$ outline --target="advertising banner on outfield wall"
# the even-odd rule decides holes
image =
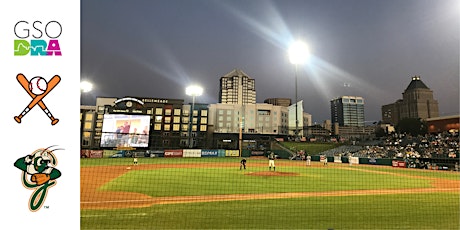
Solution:
[[[251,156],[264,156],[264,151],[251,151]]]
[[[226,155],[226,150],[222,149],[218,149],[218,157],[225,157]]]
[[[239,154],[239,150],[226,150],[225,155],[227,157],[236,157],[240,156]]]
[[[201,156],[204,157],[218,157],[218,150],[201,150]]]
[[[103,156],[103,150],[81,150],[81,154],[80,157],[83,158],[102,158]]]
[[[405,161],[401,161],[393,160],[392,162],[392,166],[395,167],[406,168],[406,163]]]
[[[196,157],[201,157],[201,149],[184,149],[183,152],[183,157],[191,157],[189,158]]]
[[[103,150],[103,157],[105,158],[112,157],[121,151],[117,150]]]
[[[149,157],[164,157],[164,151],[160,150],[151,150],[147,151],[149,152]]]
[[[359,157],[351,157],[351,163],[354,164],[359,164]]]
[[[341,156],[334,156],[334,163],[342,163]]]
[[[164,153],[164,157],[169,158],[183,157],[183,150],[181,149],[177,150],[165,150]]]

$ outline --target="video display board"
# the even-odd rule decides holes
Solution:
[[[101,143],[100,147],[148,147],[149,139],[150,119],[150,115],[141,115],[119,114],[104,114],[102,129]]]

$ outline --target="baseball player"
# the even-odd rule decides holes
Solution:
[[[269,169],[271,172],[271,168],[272,166],[275,172],[275,166],[274,159],[275,161],[275,156],[273,152],[272,152],[268,155],[269,163]]]
[[[312,156],[308,155],[306,157],[306,165],[309,166],[311,165],[311,157]]]
[[[134,155],[133,161],[133,165],[138,165],[138,158],[135,156]]]
[[[241,171],[243,167],[245,171],[246,169],[246,160],[244,157],[240,162],[240,169]]]

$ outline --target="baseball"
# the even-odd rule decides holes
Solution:
[[[29,91],[36,95],[40,95],[44,93],[45,92],[47,88],[47,84],[46,80],[42,77],[37,76],[32,78],[29,83]]]

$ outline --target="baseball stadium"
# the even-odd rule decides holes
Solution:
[[[190,149],[165,151],[161,154],[151,154],[110,150],[93,151],[81,160],[81,229],[460,229],[460,176],[456,168],[433,164],[428,167],[408,167],[411,163],[379,158],[375,161],[368,158],[340,156],[333,150],[344,151],[334,145],[313,149],[313,145],[304,144],[303,148],[311,155],[311,162],[303,155],[287,156],[280,150],[270,151],[275,154],[274,167],[269,167],[268,152],[261,156],[240,156],[235,151]],[[241,159],[246,159],[245,168],[241,167]]]

